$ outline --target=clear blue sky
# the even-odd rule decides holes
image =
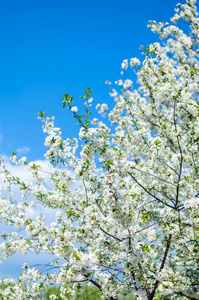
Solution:
[[[161,1],[157,0],[144,0],[140,1],[134,0],[72,0],[0,0],[0,36],[1,40],[0,55],[1,64],[0,71],[0,132],[1,136],[0,153],[8,155],[24,146],[30,148],[30,153],[21,152],[21,156],[26,155],[29,160],[43,158],[45,149],[43,145],[45,136],[41,129],[41,123],[37,118],[37,113],[42,110],[48,114],[55,116],[56,126],[63,127],[64,137],[70,137],[78,134],[75,125],[75,121],[70,112],[62,109],[61,102],[63,94],[67,92],[75,97],[79,101],[78,97],[82,94],[82,89],[92,88],[95,103],[112,101],[108,94],[108,89],[104,83],[107,79],[113,82],[120,78],[120,68],[122,60],[136,56],[140,57],[139,45],[146,45],[157,40],[157,35],[153,34],[147,26],[148,20],[153,19],[158,21],[167,20],[174,14],[174,6],[180,1],[176,0]]]
[[[77,136],[78,129],[75,125],[75,120],[70,112],[62,108],[61,100],[63,95],[67,92],[75,97],[78,105],[79,97],[82,93],[82,89],[92,88],[95,103],[112,101],[107,87],[104,83],[106,79],[113,82],[121,77],[120,73],[122,60],[136,56],[141,58],[139,47],[157,41],[158,36],[153,34],[147,26],[148,20],[153,19],[160,21],[164,20],[168,21],[174,13],[174,7],[180,0],[144,0],[140,1],[134,0],[75,0],[71,1],[65,0],[0,0],[0,110],[0,153],[9,156],[18,149],[21,149],[20,156],[27,156],[29,160],[42,159],[45,152],[44,141],[45,136],[42,131],[41,123],[37,118],[38,111],[44,111],[49,115],[55,115],[56,126],[63,128],[64,137]],[[7,275],[16,276],[19,272],[19,268],[26,259],[26,257],[19,256],[11,258],[5,263],[1,265],[0,275]]]

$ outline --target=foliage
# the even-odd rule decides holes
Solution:
[[[61,296],[60,298],[60,293],[58,288],[54,287],[53,287],[49,288],[49,289],[46,294],[46,300],[50,300],[50,295],[57,295],[58,296],[58,300],[62,300]]]
[[[98,289],[102,294],[101,299],[125,299],[128,294],[134,294],[138,300],[145,299],[199,299],[199,124],[199,106],[198,102],[199,80],[199,47],[199,21],[194,0],[187,0],[187,4],[179,4],[171,21],[175,24],[181,19],[189,25],[190,35],[185,34],[178,26],[165,23],[150,22],[151,30],[159,34],[160,42],[151,44],[144,51],[145,56],[142,66],[137,58],[125,59],[122,63],[122,70],[125,80],[119,79],[114,89],[109,85],[116,105],[110,112],[107,104],[98,104],[97,109],[104,118],[108,111],[108,117],[104,123],[101,117],[91,119],[90,107],[92,102],[91,89],[85,90],[83,94],[85,113],[79,115],[77,106],[72,106],[73,97],[65,94],[62,104],[72,112],[80,127],[79,139],[62,139],[61,129],[54,126],[54,117],[49,117],[40,111],[39,117],[43,123],[43,131],[47,133],[45,144],[48,149],[45,155],[51,166],[47,171],[34,162],[28,162],[25,157],[18,159],[16,152],[11,156],[12,163],[23,165],[31,172],[33,178],[31,182],[26,182],[11,174],[6,163],[1,158],[1,170],[4,177],[3,192],[0,204],[0,215],[5,224],[15,226],[20,232],[3,233],[4,241],[0,246],[2,260],[18,252],[24,254],[30,251],[43,252],[54,255],[58,260],[52,262],[56,272],[45,275],[25,264],[24,270],[18,280],[14,283],[7,278],[2,281],[9,286],[1,291],[5,299],[28,299],[32,298],[45,299],[45,295],[51,284],[59,284],[62,299],[77,299],[78,295],[83,295],[86,286]],[[35,219],[30,218],[29,211],[38,203],[56,210],[56,221],[49,226],[45,226],[45,217],[41,214]],[[129,66],[137,73],[138,88],[134,90],[132,81],[126,78]],[[20,188],[22,199],[17,199],[13,192],[16,185]],[[21,233],[21,229],[25,229],[28,238]],[[50,300],[58,298],[55,294],[50,296]],[[60,263],[60,259],[64,259],[64,263]],[[81,151],[79,155],[78,143]]]
[[[77,295],[76,299],[79,300],[96,300],[100,300],[102,294],[98,289],[94,288],[89,288],[87,285],[82,295]],[[49,296],[52,294],[56,294],[59,295],[58,288],[54,287],[51,287],[48,291],[46,295],[46,300],[50,300]],[[135,297],[132,295],[127,295],[126,299],[129,300],[135,300]],[[58,300],[60,300],[62,299],[60,296]]]
[[[86,300],[84,299],[92,300],[96,300],[100,299],[101,293],[98,289],[95,289],[86,287],[84,292],[80,295],[77,295],[76,299],[79,300],[83,299]],[[47,296],[46,300],[50,300],[49,296],[52,294],[56,294],[57,292],[57,288],[53,287],[54,288],[50,288],[47,294]],[[60,296],[60,300],[62,299]]]
[[[85,299],[92,300],[98,300],[100,299],[102,294],[98,289],[94,288],[89,288],[87,285],[82,295],[77,295],[76,299],[79,300],[87,300]],[[50,295],[56,295],[58,296],[58,300],[62,300],[61,296],[60,298],[60,293],[59,288],[58,288],[54,286],[52,287],[50,287],[46,293],[45,298],[45,300],[50,300]],[[129,300],[133,300],[136,298],[132,295],[127,295],[126,299]],[[2,284],[0,287],[3,290],[7,287],[9,286],[5,284]],[[3,297],[1,293],[0,295],[0,299],[3,300]]]

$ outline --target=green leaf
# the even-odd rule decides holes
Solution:
[[[41,111],[37,114],[41,117],[47,116],[46,115],[46,113],[42,111]]]

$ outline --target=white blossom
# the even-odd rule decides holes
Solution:
[[[121,67],[124,71],[125,70],[128,68],[128,59],[124,59],[121,65]]]
[[[77,112],[78,110],[77,106],[73,106],[72,108],[71,106],[71,111],[73,112]]]

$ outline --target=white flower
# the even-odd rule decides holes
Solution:
[[[10,158],[10,159],[13,163],[18,164],[18,159],[16,155],[12,155]]]
[[[121,65],[121,67],[124,71],[125,70],[128,68],[128,59],[124,59]]]
[[[191,209],[198,208],[199,210],[199,198],[195,197],[192,198],[185,201],[184,206],[186,208],[193,208]]]
[[[71,107],[71,111],[73,112],[77,112],[78,110],[77,106],[73,106],[75,107]]]
[[[100,108],[100,104],[98,103],[95,108],[98,110]]]
[[[88,103],[92,103],[93,100],[92,96],[89,100],[88,98]]]
[[[115,89],[111,89],[113,90],[108,94],[112,97],[116,97],[118,94],[116,90]]]
[[[121,86],[123,85],[123,80],[119,79],[117,82],[118,85]]]
[[[126,79],[123,84],[124,89],[126,89],[131,88],[133,83],[132,80],[128,79]]]
[[[27,158],[26,157],[22,157],[19,161],[20,164],[25,164],[27,162]]]
[[[176,13],[171,19],[172,22],[176,24],[180,18],[180,15]]]
[[[136,66],[140,65],[140,63],[139,59],[135,58],[131,58],[130,61],[130,67],[133,67],[135,64]]]

